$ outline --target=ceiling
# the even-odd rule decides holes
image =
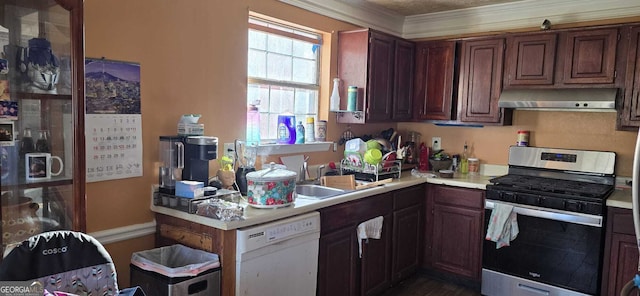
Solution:
[[[640,1],[636,0],[468,0],[278,0],[303,9],[356,25],[374,29],[408,39],[418,39],[442,36],[457,36],[476,33],[499,32],[508,32],[512,30],[538,30],[545,19],[550,20],[552,28],[556,25],[626,18],[640,18]]]
[[[520,0],[338,0],[347,4],[366,5],[372,5],[399,15],[406,16],[419,15],[468,8],[522,1]]]

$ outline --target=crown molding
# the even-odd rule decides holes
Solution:
[[[381,8],[364,5],[359,2],[348,4],[343,1],[329,0],[278,0],[280,1],[319,14],[356,25],[374,29],[408,39],[416,39],[441,36],[449,36],[474,33],[497,32],[526,28],[538,28],[544,19],[549,19],[553,25],[640,16],[640,0],[529,0],[471,8],[403,17]]]
[[[526,28],[538,28],[544,19],[550,20],[552,25],[599,20],[638,16],[640,16],[640,0],[611,0],[607,1],[595,0],[527,0],[517,2],[427,14],[405,17],[402,37],[408,39],[465,34],[472,33],[501,31]]]
[[[375,6],[369,5],[363,5],[358,3],[348,4],[344,2],[332,0],[278,0],[281,2],[292,5],[305,10],[363,27],[370,28],[397,36],[403,36],[402,32],[404,24],[405,17]]]

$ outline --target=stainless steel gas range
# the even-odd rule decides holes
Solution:
[[[509,171],[507,175],[489,180],[493,185],[487,185],[485,209],[485,234],[487,230],[492,210],[498,205],[509,205],[516,214],[519,233],[508,245],[497,249],[494,241],[485,240],[483,247],[482,294],[490,296],[545,295],[599,295],[603,250],[605,201],[615,188],[615,153],[608,152],[512,146],[509,152]]]

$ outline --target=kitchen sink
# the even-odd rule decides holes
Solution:
[[[302,185],[297,185],[296,188],[297,197],[300,198],[319,199],[323,199],[336,196],[348,192],[345,190],[318,185],[308,184],[304,184]]]

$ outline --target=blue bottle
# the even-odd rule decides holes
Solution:
[[[277,140],[277,144],[295,144],[296,137],[295,122],[295,117],[292,115],[278,115],[278,124],[277,133],[278,131]]]

